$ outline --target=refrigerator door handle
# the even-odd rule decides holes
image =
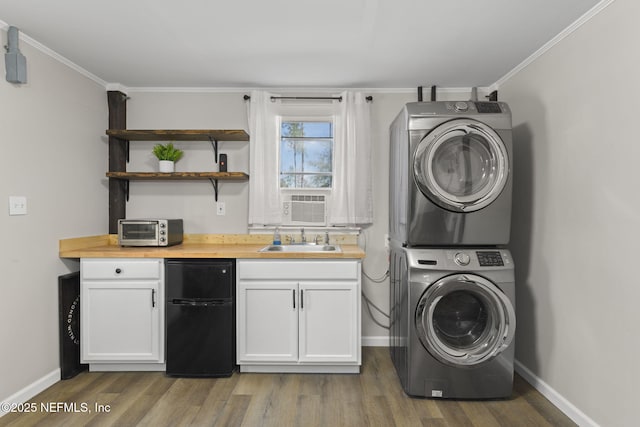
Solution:
[[[220,306],[232,304],[231,300],[212,299],[206,300],[182,299],[174,299],[169,302],[174,305],[178,305],[201,306]]]
[[[173,299],[171,302],[172,304],[177,305],[189,305],[193,306],[197,305],[197,301],[193,300],[185,299]]]

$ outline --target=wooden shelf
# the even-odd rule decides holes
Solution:
[[[175,172],[171,173],[151,172],[118,172],[113,171],[105,173],[107,177],[119,180],[124,181],[125,185],[124,194],[125,200],[129,200],[129,181],[136,180],[184,181],[189,180],[208,180],[213,185],[215,193],[215,201],[218,202],[218,181],[246,181],[250,178],[248,174],[241,172]]]
[[[242,172],[178,172],[170,173],[148,172],[126,172],[129,160],[130,142],[137,141],[196,141],[210,143],[214,151],[214,159],[217,164],[219,143],[249,141],[249,136],[245,130],[238,129],[232,130],[206,129],[127,129],[127,96],[119,91],[108,91],[109,123],[106,133],[109,137],[109,166],[106,175],[109,179],[109,234],[117,234],[118,228],[118,219],[126,217],[126,203],[129,199],[129,193],[130,181],[184,181],[207,180],[213,185],[215,192],[215,200],[218,201],[218,192],[219,182],[248,181],[249,175]]]
[[[175,172],[171,173],[151,172],[107,172],[106,177],[125,180],[209,180],[232,181],[245,181],[249,179],[249,175],[243,172]]]
[[[128,130],[108,129],[105,134],[119,139],[131,141],[230,141],[249,141],[249,135],[243,130],[171,130]]]

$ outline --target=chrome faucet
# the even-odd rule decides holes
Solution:
[[[302,228],[301,231],[301,243],[306,243],[306,237],[304,228]]]
[[[329,232],[327,231],[325,231],[325,235],[324,242],[327,246],[328,245],[330,244]]]

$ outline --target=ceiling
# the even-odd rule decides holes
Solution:
[[[21,32],[108,83],[118,83],[127,87],[205,87],[392,88],[408,88],[433,85],[452,87],[490,86],[598,4],[601,0],[227,0],[56,0],[0,0],[0,21],[19,28]]]

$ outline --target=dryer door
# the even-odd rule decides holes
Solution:
[[[414,160],[414,177],[416,184],[423,194],[440,207],[456,212],[471,212],[479,210],[490,204],[500,195],[508,179],[509,165],[508,153],[504,143],[498,134],[490,127],[480,122],[470,119],[456,119],[442,124],[425,136],[416,149]]]
[[[416,331],[422,344],[431,355],[445,364],[456,367],[476,365],[491,360],[509,346],[515,335],[515,310],[508,298],[495,284],[484,278],[473,274],[456,274],[443,278],[428,288],[418,302],[415,314]]]

